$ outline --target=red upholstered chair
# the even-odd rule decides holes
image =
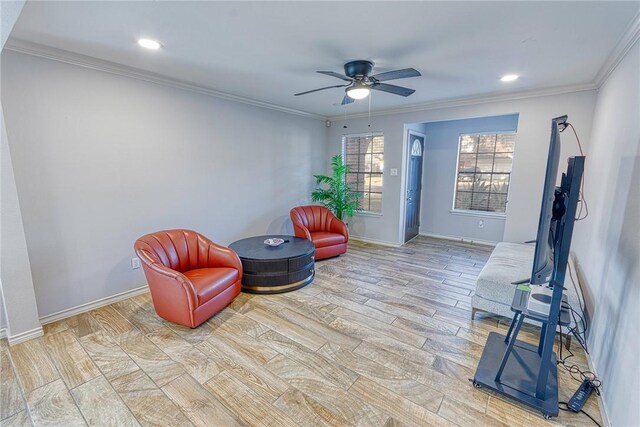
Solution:
[[[193,328],[199,325],[224,308],[239,294],[241,289],[242,265],[236,253],[230,249],[216,244],[199,233],[190,230],[178,229],[157,232],[143,236],[136,241],[134,247],[136,254],[140,259],[148,282],[155,310],[160,317],[172,322]]]
[[[314,243],[316,249],[315,256],[315,260],[338,256],[347,252],[347,243],[349,239],[349,233],[345,224],[340,220],[326,207],[314,205],[293,208],[290,212],[290,217],[293,223],[294,232],[296,236],[310,240]]]

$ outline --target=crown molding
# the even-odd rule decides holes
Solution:
[[[248,98],[220,91],[195,83],[96,58],[14,38],[9,38],[4,49],[12,51],[122,76],[128,77],[202,94],[213,97],[313,119],[337,121],[348,119],[368,117],[368,112],[340,115],[326,116],[281,106],[267,102]],[[596,91],[640,36],[640,12],[623,36],[612,54],[601,69],[593,83],[539,89],[508,93],[491,93],[482,95],[441,100],[395,108],[372,111],[370,116],[379,116],[492,103],[594,90]]]
[[[52,60],[95,70],[145,81],[165,86],[172,87],[222,99],[268,109],[276,111],[324,121],[326,117],[322,115],[307,112],[241,96],[219,91],[209,87],[191,82],[170,77],[144,70],[72,52],[14,38],[10,38],[3,49]]]
[[[597,87],[600,88],[629,51],[640,38],[640,11],[638,11],[617,43],[615,48],[610,54],[596,75],[594,82]]]
[[[516,100],[539,97],[596,90],[597,86],[593,83],[586,83],[588,84],[573,85],[532,90],[508,93],[504,94],[489,94],[428,102],[426,103],[416,104],[405,107],[375,111],[371,111],[370,115],[374,116],[389,115],[423,111],[458,107]],[[368,112],[331,116],[327,120],[336,121],[347,119],[362,118],[370,116]]]

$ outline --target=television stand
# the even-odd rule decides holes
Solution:
[[[558,400],[558,388],[556,354],[552,351],[547,359],[543,360],[543,351],[544,339],[549,321],[547,317],[526,311],[527,301],[530,295],[530,291],[525,291],[519,286],[515,293],[511,309],[515,313],[507,334],[503,335],[493,331],[488,336],[473,382],[476,388],[484,387],[511,398],[542,413],[546,419],[559,414]],[[543,326],[539,344],[535,345],[516,340],[525,317],[541,322]],[[561,309],[558,323],[563,326],[570,325],[570,315],[567,309]],[[546,376],[540,391],[540,375]]]

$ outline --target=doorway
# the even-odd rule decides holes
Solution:
[[[409,129],[407,141],[407,151],[408,155],[405,206],[405,230],[404,243],[408,242],[419,234],[422,179],[423,156],[425,139],[425,135]]]

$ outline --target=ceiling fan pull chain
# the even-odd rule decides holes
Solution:
[[[347,129],[347,111],[346,113],[347,108],[347,104],[342,104],[343,108],[344,116],[344,123],[343,128],[346,129]]]
[[[370,92],[368,99],[368,128],[371,133],[371,101],[372,95]]]

